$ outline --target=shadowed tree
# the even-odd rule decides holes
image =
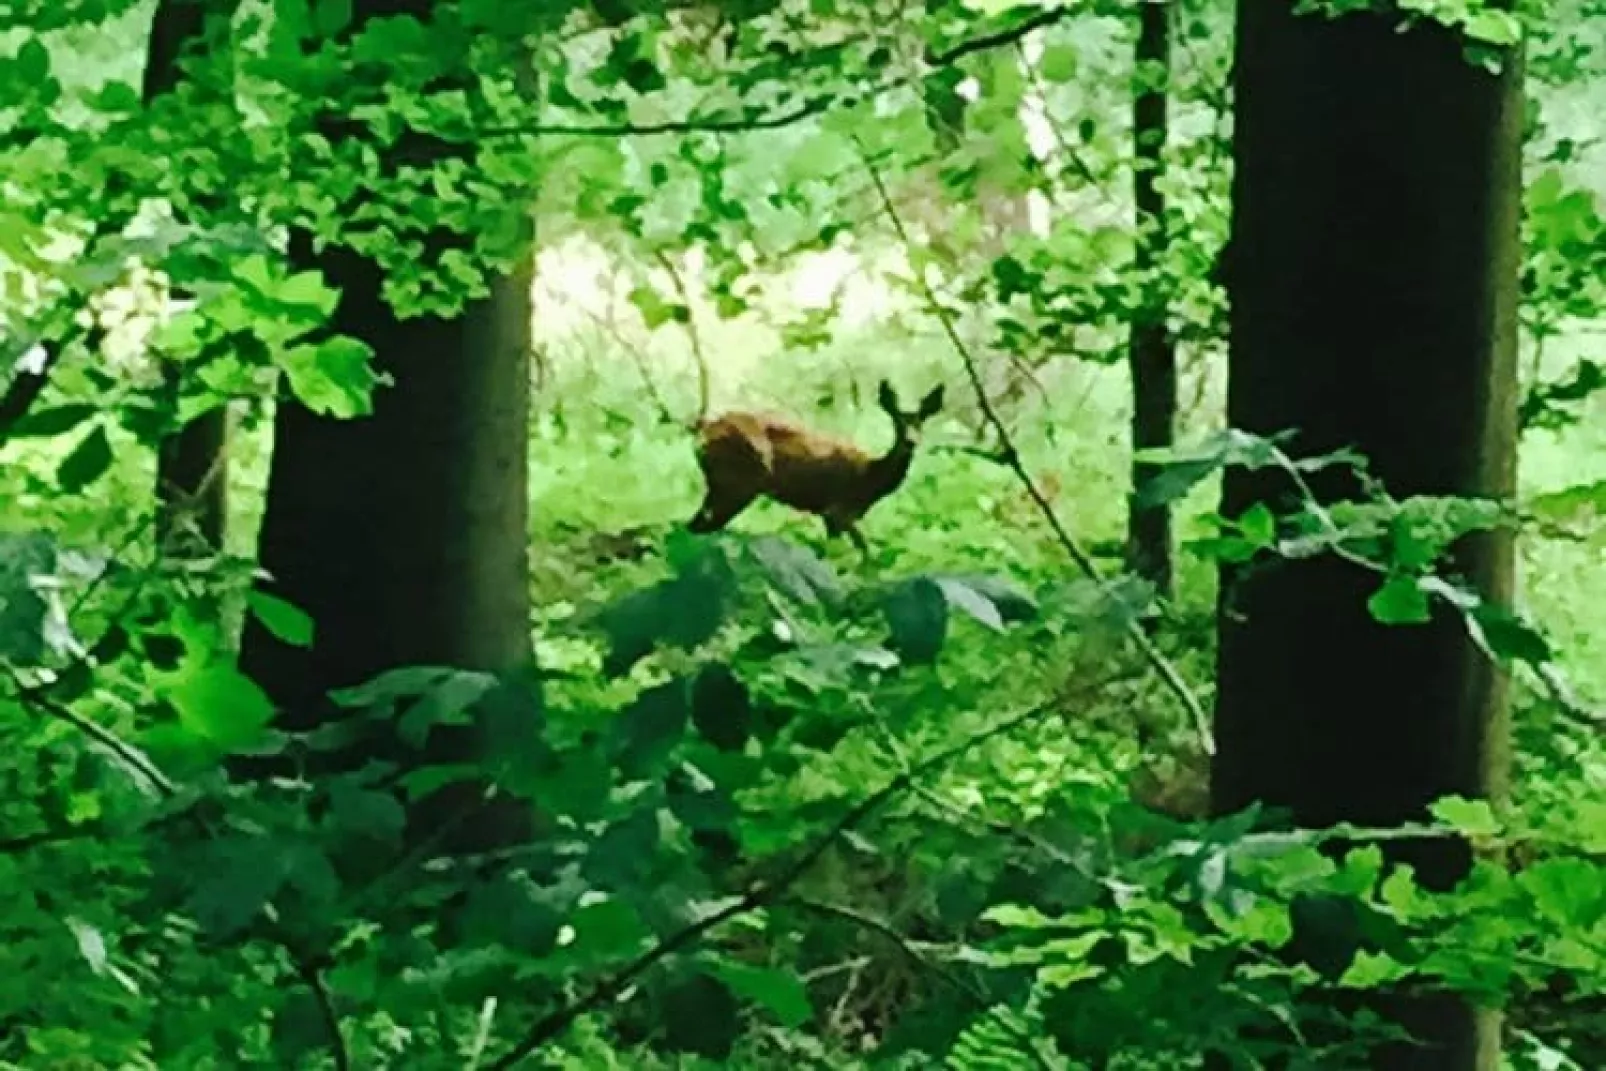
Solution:
[[[157,544],[167,550],[195,550],[206,554],[222,547],[226,530],[227,506],[227,447],[230,410],[221,405],[194,417],[163,440],[158,450],[157,490]],[[191,51],[203,46],[209,37],[226,51],[229,26],[238,0],[159,0],[153,14],[141,93],[147,106],[163,95],[178,90],[184,75],[183,60]],[[166,372],[170,392],[178,394],[182,369],[170,365]]]
[[[377,370],[394,381],[376,389],[372,416],[350,420],[327,419],[282,396],[274,418],[275,446],[260,543],[260,563],[271,577],[270,590],[312,615],[317,634],[310,650],[284,645],[253,619],[242,642],[241,664],[281,705],[285,728],[307,729],[333,715],[325,695],[399,666],[434,665],[492,671],[518,670],[531,658],[527,544],[527,456],[530,384],[531,280],[527,269],[493,282],[493,294],[455,317],[401,316],[383,297],[384,272],[375,262],[343,246],[330,246],[314,254],[308,234],[292,237],[292,255],[303,265],[319,268],[342,295],[331,328],[372,346]],[[350,29],[375,18],[406,13],[427,23],[432,4],[359,0]],[[414,135],[403,138],[386,165],[457,151]],[[432,760],[460,760],[476,741],[437,730],[431,741]],[[479,820],[463,824],[481,844],[517,835],[517,827]],[[427,827],[478,789],[464,784],[447,794],[445,805],[420,812]],[[429,238],[435,254],[467,241],[442,230]],[[331,130],[351,121],[331,115]]]
[[[1172,446],[1177,404],[1176,348],[1168,326],[1169,307],[1164,282],[1154,276],[1167,251],[1166,204],[1162,181],[1168,122],[1171,6],[1163,0],[1150,0],[1137,5],[1138,32],[1135,49],[1135,84],[1133,104],[1133,188],[1136,230],[1134,268],[1145,281],[1144,298],[1132,318],[1129,337],[1129,361],[1133,394],[1131,444],[1134,451]],[[1160,598],[1170,599],[1174,582],[1170,507],[1164,503],[1142,506],[1134,498],[1128,510],[1127,567],[1154,585]],[[1134,461],[1132,477],[1134,491],[1153,476],[1153,465]]]
[[[1397,15],[1295,16],[1291,0],[1240,0],[1238,14],[1229,420],[1233,426],[1264,434],[1295,427],[1302,454],[1354,446],[1394,495],[1511,496],[1515,480],[1515,368],[1522,104],[1518,57],[1508,56],[1499,75],[1468,63],[1462,39],[1435,24],[1399,31]],[[1503,788],[1507,701],[1504,675],[1475,648],[1462,622],[1442,606],[1428,625],[1390,628],[1372,621],[1366,603],[1379,578],[1332,556],[1247,570],[1223,569],[1216,718],[1219,749],[1211,786],[1217,811],[1235,811],[1255,801],[1288,809],[1302,826],[1347,821],[1383,825],[1423,819],[1429,802],[1448,793],[1487,797]],[[1399,1046],[1374,1054],[1370,1068],[1426,1071],[1494,1068],[1499,1060],[1493,1021],[1452,999],[1383,1000],[1381,1009],[1416,1034],[1424,1047]],[[1466,538],[1456,549],[1452,568],[1487,599],[1505,604],[1512,586],[1512,536],[1503,532]],[[1390,846],[1432,886],[1452,884],[1471,862],[1467,844],[1438,841]],[[1286,503],[1291,490],[1276,478],[1234,471],[1225,482],[1223,513],[1234,517],[1255,501]],[[1329,501],[1357,495],[1352,476],[1333,470],[1314,481],[1316,493]]]

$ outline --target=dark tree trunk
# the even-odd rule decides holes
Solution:
[[[1170,59],[1170,4],[1163,1],[1137,4],[1139,26],[1134,58],[1137,76],[1133,110],[1134,164],[1133,188],[1136,219],[1134,268],[1145,281],[1144,299],[1130,326],[1129,357],[1134,402],[1131,432],[1131,448],[1135,451],[1172,446],[1177,406],[1177,370],[1175,344],[1169,329],[1169,302],[1164,283],[1153,274],[1164,261],[1168,243],[1165,215],[1166,204],[1161,182],[1168,131],[1168,103]],[[1165,503],[1141,508],[1134,498],[1128,512],[1127,567],[1154,585],[1159,598],[1171,599],[1174,581],[1170,508]],[[1133,461],[1132,478],[1134,493],[1156,473],[1154,465]]]
[[[313,616],[317,633],[312,649],[286,647],[253,621],[247,623],[241,658],[243,670],[265,686],[282,708],[285,728],[309,729],[332,715],[326,693],[405,665],[440,665],[492,671],[516,670],[531,660],[527,543],[527,465],[531,299],[528,268],[495,283],[493,295],[456,318],[400,318],[380,294],[384,275],[374,263],[342,247],[311,255],[306,235],[297,235],[292,248],[301,264],[319,267],[342,296],[331,327],[373,346],[378,369],[395,383],[376,389],[374,414],[353,420],[321,418],[286,397],[276,408],[274,452],[259,554],[273,591]],[[478,789],[460,786],[414,815],[426,828]],[[467,822],[478,844],[518,835],[517,819]],[[459,758],[472,741],[432,739],[433,758]],[[396,12],[396,3],[359,2],[356,21]],[[410,142],[402,147],[414,161],[442,149]],[[426,20],[429,4],[413,4]],[[462,240],[442,234],[441,245]]]
[[[158,546],[166,553],[184,555],[221,550],[226,532],[228,409],[220,406],[199,415],[165,439],[158,448],[156,489]],[[187,51],[203,41],[209,29],[215,32],[225,29],[233,16],[235,1],[216,3],[205,0],[160,0],[153,15],[142,90],[146,105],[177,88],[182,77],[181,61]],[[165,369],[169,393],[178,396],[182,370],[174,364]]]
[[[1516,57],[1499,77],[1469,65],[1454,34],[1426,25],[1401,34],[1389,15],[1294,16],[1289,0],[1239,0],[1238,22],[1229,420],[1258,434],[1297,427],[1302,453],[1354,445],[1372,460],[1372,470],[1395,495],[1510,496],[1515,484],[1515,369],[1522,101]],[[1492,796],[1504,786],[1507,683],[1447,611],[1426,626],[1386,627],[1371,621],[1365,603],[1379,579],[1334,558],[1243,571],[1223,569],[1213,803],[1223,813],[1257,802],[1291,809],[1296,822],[1390,824],[1424,818],[1427,803],[1445,794]],[[1368,1066],[1429,1071],[1493,1068],[1496,1050],[1491,1018],[1449,999],[1386,1003],[1384,1010],[1414,1030],[1429,1047],[1380,1052]],[[1510,534],[1469,538],[1457,549],[1456,569],[1488,599],[1509,600],[1513,567]],[[1400,844],[1393,851],[1437,887],[1455,882],[1470,862],[1466,845]],[[1226,480],[1223,511],[1232,517],[1257,500],[1279,502],[1289,489],[1277,480],[1235,471]],[[1356,494],[1353,481],[1331,476],[1315,489],[1330,499]]]

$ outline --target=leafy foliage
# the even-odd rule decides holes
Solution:
[[[1200,756],[1128,647],[1127,626],[1161,615],[1139,582],[1071,580],[1038,498],[1089,534],[1115,529],[1130,459],[1108,449],[1126,327],[1165,300],[1198,397],[1189,423],[1214,427],[1226,297],[1213,272],[1226,231],[1227,5],[1177,0],[1165,262],[1133,266],[1126,115],[1132,89],[1130,5],[1035,3],[499,4],[462,0],[370,19],[358,3],[246,3],[188,57],[184,84],[150,101],[137,92],[151,3],[11,4],[0,53],[4,350],[0,379],[0,733],[12,757],[3,779],[0,1058],[25,1066],[316,1066],[505,1067],[527,1054],[567,1068],[738,1065],[1184,1068],[1216,1054],[1256,1067],[1290,1052],[1319,1067],[1364,1060],[1368,1024],[1312,1018],[1302,995],[1447,990],[1511,1004],[1517,1066],[1601,1066],[1606,903],[1606,764],[1586,704],[1555,684],[1562,666],[1585,678],[1601,623],[1567,598],[1597,591],[1603,452],[1589,435],[1601,378],[1577,325],[1603,316],[1599,153],[1589,142],[1603,74],[1594,0],[1512,15],[1476,3],[1406,5],[1489,46],[1524,32],[1533,58],[1523,287],[1529,458],[1567,437],[1559,475],[1521,505],[1390,496],[1353,456],[1295,457],[1290,439],[1225,430],[1168,453],[1136,500],[1178,507],[1196,553],[1157,641],[1193,680],[1208,672],[1209,568],[1335,554],[1376,576],[1373,616],[1399,628],[1451,611],[1498,657],[1546,686],[1519,709],[1520,778],[1510,809],[1450,799],[1420,829],[1288,831],[1258,812],[1202,821]],[[541,270],[567,301],[543,310],[534,506],[538,667],[401,666],[337,692],[324,725],[291,727],[234,659],[230,604],[287,644],[316,651],[322,622],[252,586],[247,542],[180,569],[149,546],[150,449],[218,405],[247,413],[233,456],[255,503],[263,478],[260,416],[283,392],[333,420],[370,418],[390,386],[367,342],[328,331],[341,296],[301,255],[298,242],[348,247],[380,263],[393,308],[412,318],[455,314],[524,254],[533,216],[544,251],[599,250],[609,278],[588,288],[580,257]],[[686,355],[843,431],[856,421],[863,382],[954,374],[929,331],[940,312],[975,349],[973,376],[1016,440],[960,407],[901,493],[872,514],[876,555],[850,569],[760,511],[752,535],[701,539],[661,523],[690,509],[693,475],[679,421],[695,412]],[[1522,525],[1538,613],[1484,603],[1453,576],[1458,539]],[[1487,851],[1457,888],[1431,891],[1382,859],[1390,839],[1454,835]],[[1282,475],[1294,493],[1231,518],[1200,512],[1197,495],[1228,465]],[[789,270],[813,256],[874,279],[874,301],[792,297]],[[443,843],[506,818],[526,830],[515,849],[447,851]],[[894,243],[869,177],[884,172],[914,241]],[[1346,473],[1355,495],[1326,502],[1309,482]],[[1024,490],[998,458],[1016,458],[1041,484]],[[1309,931],[1320,946],[1298,964],[1286,953]],[[684,263],[691,285],[643,266]],[[598,313],[586,290],[620,296]]]

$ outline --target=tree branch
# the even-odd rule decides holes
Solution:
[[[563,1034],[579,1018],[603,1007],[626,991],[641,976],[673,954],[696,943],[701,937],[728,922],[775,902],[791,890],[834,845],[893,800],[911,789],[920,779],[991,740],[1011,733],[1041,718],[1070,696],[1061,693],[907,767],[880,789],[853,806],[772,880],[757,882],[745,893],[678,931],[663,938],[649,950],[592,987],[588,992],[539,1019],[510,1051],[490,1066],[491,1071],[506,1071]]]
[[[735,114],[694,116],[648,123],[558,124],[542,123],[480,129],[474,133],[479,138],[534,136],[619,137],[706,133],[745,133],[786,128],[836,108],[861,104],[911,84],[931,70],[953,65],[965,57],[1014,44],[1034,31],[1057,24],[1073,13],[1069,5],[1046,9],[1014,25],[961,42],[941,51],[926,50],[924,72],[887,77],[862,90],[822,94],[790,108],[772,111],[760,107]]]
[[[916,268],[912,273],[930,309],[962,363],[984,418],[998,436],[1002,457],[1033,501],[1063,549],[1081,572],[1103,588],[1107,583],[1096,564],[1066,528],[1055,509],[1025,467],[1008,428],[987,393],[972,351],[959,335],[952,319],[923,273]],[[1207,713],[1182,675],[1135,620],[1127,620],[1126,630],[1141,654],[1187,711],[1205,753],[1213,755],[1216,749]],[[908,254],[915,247],[879,171],[867,152],[861,154],[893,230]]]

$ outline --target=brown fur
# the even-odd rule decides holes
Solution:
[[[907,475],[919,427],[941,408],[943,387],[934,388],[913,412],[902,411],[888,382],[882,382],[877,401],[893,420],[895,436],[890,450],[877,458],[849,441],[818,432],[780,415],[747,411],[732,412],[698,425],[697,458],[707,486],[704,502],[688,528],[699,533],[720,530],[762,496],[824,520],[828,536],[846,534],[862,552],[867,549],[856,524],[874,504],[897,489]]]

